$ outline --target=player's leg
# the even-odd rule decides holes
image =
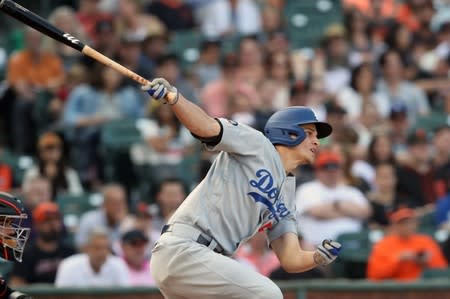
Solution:
[[[188,298],[206,299],[211,298],[224,298],[245,299],[249,298],[264,299],[279,299],[283,298],[281,291],[270,279],[256,272],[247,266],[243,265],[232,259],[215,253],[206,247],[192,241],[183,240],[173,236],[169,236],[162,239],[156,247],[152,256],[152,274],[162,292],[171,299],[175,296],[184,296]]]

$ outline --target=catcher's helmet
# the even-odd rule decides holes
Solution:
[[[300,125],[309,124],[314,124],[316,127],[318,139],[329,136],[332,131],[332,127],[327,123],[318,121],[312,109],[302,106],[292,106],[275,112],[268,120],[264,129],[265,136],[275,145],[279,144],[289,146],[295,146],[301,143],[306,137],[304,130]]]
[[[0,257],[6,260],[16,260],[21,262],[24,248],[29,236],[30,230],[29,228],[22,227],[22,220],[26,219],[27,215],[24,210],[24,206],[20,200],[10,194],[4,192],[0,192]]]

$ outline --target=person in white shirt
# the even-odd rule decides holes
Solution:
[[[218,39],[224,36],[231,35],[235,33],[242,35],[252,35],[260,33],[262,28],[261,12],[257,4],[254,0],[216,0],[214,1],[204,1],[208,3],[199,7],[196,14],[196,18],[200,23],[200,27],[203,35],[210,39]]]
[[[316,179],[301,185],[297,188],[296,195],[296,200],[298,228],[304,239],[305,243],[312,247],[319,245],[324,237],[336,239],[340,234],[350,232],[356,232],[362,229],[362,224],[371,214],[371,208],[368,201],[364,196],[357,188],[344,184],[342,178],[342,158],[337,152],[327,149],[320,152],[317,157],[315,163]]]
[[[57,271],[55,282],[55,287],[97,287],[120,286],[129,286],[130,284],[127,267],[124,261],[119,257],[111,255],[110,246],[109,234],[107,230],[101,227],[97,227],[91,231],[86,248],[85,253],[75,254],[63,260],[60,264]]]

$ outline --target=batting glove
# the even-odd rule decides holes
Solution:
[[[148,84],[141,87],[142,90],[147,92],[153,99],[158,100],[165,104],[168,103],[174,105],[178,100],[178,92],[177,88],[171,85],[168,81],[163,78],[156,78]],[[175,95],[175,96],[171,98],[167,96],[169,93]]]
[[[333,262],[337,257],[341,248],[341,244],[335,241],[329,240],[324,240],[321,245],[319,245],[314,254],[314,259],[315,263],[321,266],[325,266]]]
[[[18,291],[16,291],[12,292],[9,296],[9,299],[34,299],[30,296],[25,294]]]

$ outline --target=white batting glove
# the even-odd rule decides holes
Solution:
[[[325,266],[333,262],[337,257],[341,248],[341,244],[335,241],[329,240],[324,240],[321,245],[319,245],[314,254],[314,260],[317,264],[321,266]]]
[[[178,92],[177,88],[171,85],[166,79],[162,78],[156,78],[148,84],[141,87],[142,90],[147,92],[153,99],[158,100],[165,104],[168,103],[174,105],[178,100]],[[175,97],[169,98],[167,95],[170,93],[176,95]]]

